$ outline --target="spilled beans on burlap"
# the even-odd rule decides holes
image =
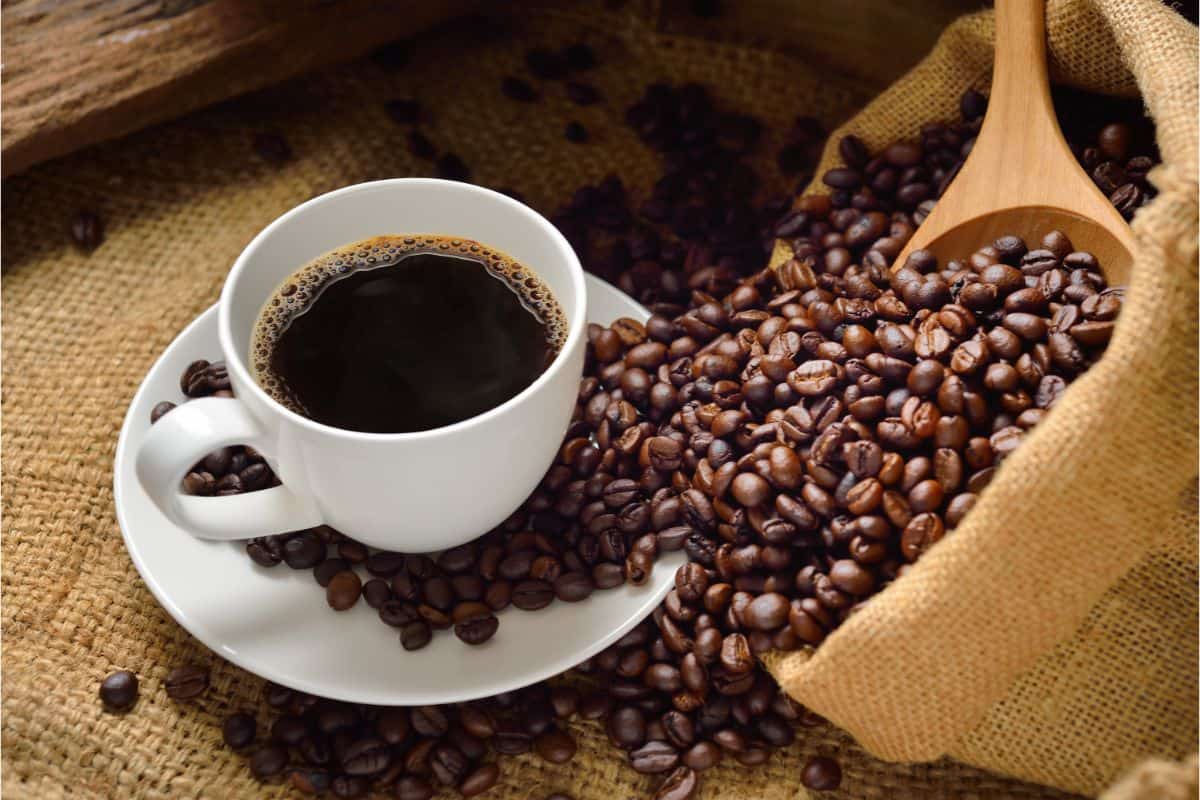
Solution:
[[[179,627],[150,595],[123,548],[112,502],[112,456],[122,417],[138,383],[176,333],[214,301],[231,262],[259,229],[299,202],[339,186],[373,178],[430,174],[431,167],[406,153],[403,130],[391,127],[382,104],[393,97],[450,98],[423,129],[445,150],[461,154],[480,184],[516,187],[539,208],[555,208],[577,188],[615,170],[635,191],[645,191],[659,174],[654,158],[622,123],[623,110],[655,79],[712,86],[723,107],[757,114],[770,132],[784,131],[798,113],[839,120],[867,98],[858,89],[777,50],[737,42],[668,34],[655,27],[667,4],[528,2],[510,38],[468,42],[452,30],[422,40],[405,70],[393,75],[365,62],[339,67],[34,169],[4,182],[3,509],[2,791],[7,798],[254,798],[295,796],[282,786],[260,786],[241,757],[221,745],[220,721],[237,709],[260,709],[262,680],[221,660]],[[1089,736],[1104,739],[1129,729],[1122,707],[1157,725],[1176,711],[1158,684],[1194,665],[1194,653],[1178,653],[1181,627],[1194,642],[1194,556],[1159,544],[1152,557],[1123,556],[1124,573],[1103,613],[1089,617],[1101,588],[1057,639],[1024,659],[1049,677],[1000,685],[960,738],[905,728],[929,752],[943,748],[979,763],[1026,774],[1076,758],[1095,775],[1119,769],[1077,733],[1061,733],[1062,714],[1041,698],[1068,705]],[[1179,68],[1146,19],[1181,39],[1164,16],[1126,19],[1122,37],[1157,36],[1138,58],[1153,66],[1125,67],[1095,10],[1091,27],[1108,44],[1064,62],[1062,10],[1055,4],[1051,24],[1059,79],[1146,94],[1159,126],[1166,166],[1153,177],[1165,194],[1139,214],[1139,237],[1154,237],[1153,265],[1182,265],[1184,277],[1156,267],[1139,279],[1154,298],[1128,302],[1122,326],[1172,292],[1195,298],[1195,94],[1195,40]],[[837,755],[847,776],[835,797],[904,800],[1050,799],[1064,794],[945,760],[930,764],[888,764],[871,757],[832,725],[805,729],[794,744],[755,770],[728,759],[705,775],[704,799],[803,800],[796,778],[809,755]],[[579,800],[647,797],[655,782],[633,773],[597,725],[577,725],[580,752],[567,768],[548,768],[532,755],[503,759],[497,800],[525,800],[564,790]],[[864,730],[884,731],[921,710],[891,703],[928,677],[928,664],[872,644],[853,621],[825,643],[812,675],[854,658],[858,646],[872,675],[812,694],[853,699],[880,711],[845,720],[879,753],[885,752]],[[579,40],[597,47],[602,65],[588,76],[609,101],[581,111],[550,92],[533,115],[499,94],[499,75],[519,72],[527,48]],[[951,31],[961,47],[936,62],[938,93],[878,117],[889,122],[862,129],[872,147],[930,120],[955,118],[957,89],[987,82],[988,22],[972,19]],[[117,667],[135,670],[143,683],[139,703],[125,716],[104,713],[95,694],[100,678]],[[213,667],[206,695],[182,705],[167,697],[161,685],[170,668],[193,661]],[[1008,626],[1020,641],[1048,612],[1017,618],[1006,609],[1037,564],[1024,557],[986,627]],[[71,248],[63,228],[77,208],[95,208],[105,219],[106,241],[88,256]],[[1181,361],[1183,394],[1195,394],[1195,351],[1140,357],[1120,329],[1104,363]],[[255,131],[284,131],[296,158],[279,169],[262,164],[249,145]],[[1130,539],[1178,540],[1190,519],[1170,529],[1166,513],[1154,524],[1134,508],[1120,518]],[[1073,633],[1112,653],[1097,685],[1077,668]],[[1196,471],[1187,458],[1153,473],[1130,459],[1126,492]],[[968,681],[949,647],[943,649],[937,691]],[[586,148],[562,140],[562,125],[577,116],[594,136]],[[1140,367],[1125,400],[1140,403],[1156,370]],[[1017,453],[1029,455],[1065,414],[1061,407]],[[969,532],[963,526],[925,559],[930,569]],[[798,663],[776,670],[793,692],[805,692]],[[1059,466],[1053,480],[1065,505],[1077,480]],[[1179,347],[1195,346],[1194,306],[1190,331],[1175,315]],[[1025,526],[1022,546],[1050,537],[1052,528]],[[1195,438],[1191,408],[1171,434]],[[1101,81],[1079,75],[1111,55]],[[1162,768],[1138,783],[1152,788],[1171,778]],[[1112,546],[1112,533],[1087,544],[1087,555]],[[1165,436],[1160,463],[1184,451]],[[900,621],[894,641],[908,642],[912,624]],[[1102,372],[1102,364],[1071,390],[1077,395]],[[1090,425],[1086,450],[1100,452]],[[1004,746],[1022,747],[1021,759],[1009,758]],[[1148,713],[1134,695],[1159,703]],[[1180,229],[1170,240],[1149,230]]]
[[[35,168],[3,183],[3,537],[0,765],[3,800],[297,797],[284,784],[262,785],[252,777],[245,758],[222,745],[221,721],[234,711],[250,710],[265,730],[261,679],[222,660],[187,633],[155,601],[125,552],[112,503],[112,458],[123,415],[144,374],[179,331],[217,299],[222,281],[239,252],[261,228],[299,202],[340,186],[374,178],[433,174],[433,166],[407,152],[404,130],[389,119],[383,103],[394,98],[419,97],[432,111],[421,129],[444,151],[460,154],[479,184],[515,187],[540,210],[557,208],[578,188],[616,171],[633,192],[646,193],[661,173],[657,158],[624,123],[623,114],[653,80],[709,85],[723,108],[758,115],[771,138],[755,156],[762,176],[782,180],[770,163],[795,115],[807,112],[827,122],[843,119],[867,100],[867,93],[780,51],[723,38],[728,16],[707,24],[713,38],[665,33],[659,24],[670,15],[656,3],[570,3],[530,0],[509,21],[507,37],[451,28],[415,41],[409,65],[395,73],[362,59]],[[945,760],[932,764],[892,764],[870,757],[833,725],[809,728],[762,766],[749,770],[730,758],[706,773],[700,800],[804,800],[797,778],[808,756],[837,755],[845,775],[837,800],[978,800],[1065,800],[1063,793]],[[649,797],[659,781],[633,772],[598,724],[575,724],[579,752],[568,767],[549,767],[533,754],[501,759],[501,782],[488,793],[492,800],[538,800],[559,791],[581,800]],[[595,48],[601,64],[586,75],[607,100],[581,110],[549,86],[535,113],[500,93],[500,76],[523,73],[524,55],[531,46],[561,46],[581,40]],[[115,669],[134,670],[142,683],[139,702],[126,714],[107,714],[96,697],[99,680]],[[162,684],[171,669],[187,662],[211,667],[211,687],[200,697],[183,703],[168,698]],[[104,219],[105,241],[89,255],[72,248],[65,227],[79,208],[93,209]],[[284,133],[295,157],[278,167],[264,162],[251,147],[255,133]],[[576,117],[593,136],[585,147],[563,139],[563,124]]]
[[[814,652],[773,656],[771,670],[791,696],[847,729],[867,750],[885,759],[915,761],[946,755],[1008,775],[1093,795],[1145,757],[1181,758],[1197,749],[1197,705],[1197,41],[1196,28],[1154,0],[1050,0],[1047,14],[1052,79],[1099,93],[1142,96],[1154,121],[1163,162],[1150,176],[1160,195],[1133,222],[1137,253],[1124,309],[1105,357],[1071,386],[1057,407],[1003,467],[966,520],[901,579],[855,614]],[[923,122],[953,117],[962,91],[989,83],[994,26],[991,11],[963,17],[947,29],[926,59],[832,135],[816,174],[839,164],[836,146],[841,135],[854,133],[874,150],[899,137],[915,136]],[[788,256],[781,243],[773,263]]]

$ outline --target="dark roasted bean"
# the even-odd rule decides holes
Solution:
[[[198,665],[190,664],[175,668],[168,674],[164,682],[164,687],[170,697],[177,700],[191,699],[200,695],[206,690],[209,684],[209,672],[207,668]]]
[[[110,674],[102,681],[99,691],[99,695],[105,707],[110,710],[117,711],[126,711],[135,704],[138,697],[139,683],[136,675],[129,671],[122,670]]]

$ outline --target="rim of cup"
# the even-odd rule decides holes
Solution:
[[[428,439],[460,432],[485,423],[528,399],[565,367],[566,356],[585,334],[587,294],[583,268],[574,250],[559,230],[542,215],[519,201],[493,190],[472,184],[435,178],[396,178],[356,184],[318,195],[293,208],[270,223],[242,250],[225,280],[219,300],[218,319],[218,334],[227,369],[236,372],[241,381],[260,400],[292,422],[315,432],[355,440],[379,442]],[[481,195],[528,218],[548,236],[567,266],[573,292],[573,308],[563,310],[570,316],[568,336],[552,362],[534,381],[508,400],[475,416],[441,427],[420,431],[396,433],[374,433],[348,430],[318,422],[291,410],[271,397],[258,383],[245,365],[245,355],[235,347],[233,341],[230,298],[235,291],[240,275],[247,269],[257,250],[281,228],[296,217],[312,213],[325,204],[335,202],[344,195],[402,185],[406,187],[435,186]],[[465,233],[417,231],[442,235],[458,235],[469,238]]]

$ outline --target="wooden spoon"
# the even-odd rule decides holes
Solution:
[[[1110,285],[1126,284],[1132,264],[1134,244],[1130,227],[1076,161],[1058,126],[1051,98],[1046,57],[1044,0],[995,0],[995,53],[992,88],[987,113],[974,147],[952,183],[895,261],[893,271],[903,266],[910,252],[919,249],[931,250],[943,266],[950,258],[963,258],[1009,233],[1024,238],[1031,250],[1038,248],[1041,237],[1055,228],[1065,233],[1077,249],[1090,252],[1097,258]]]

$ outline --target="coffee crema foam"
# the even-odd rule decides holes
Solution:
[[[361,272],[396,265],[410,256],[428,254],[465,258],[476,262],[509,288],[545,328],[549,353],[556,357],[566,342],[568,326],[565,314],[550,290],[534,272],[502,252],[470,239],[426,234],[413,235],[380,235],[337,248],[305,265],[288,277],[272,294],[260,312],[251,338],[250,363],[254,379],[275,400],[296,413],[307,416],[307,411],[286,384],[272,370],[270,360],[274,348],[293,320],[306,312],[326,288],[340,280]]]

